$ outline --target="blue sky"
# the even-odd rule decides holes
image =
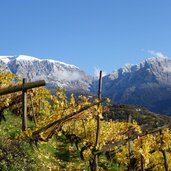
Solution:
[[[42,58],[48,58],[57,60],[76,65],[93,76],[94,68],[99,68],[108,73],[123,66],[126,63],[136,64],[151,56],[148,52],[150,50],[160,52],[171,58],[171,0],[0,0],[0,55],[17,55],[22,54]]]

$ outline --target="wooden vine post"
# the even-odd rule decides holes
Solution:
[[[164,161],[164,163],[165,171],[169,171],[168,161],[167,156],[166,149],[162,149],[162,145],[164,144],[163,138],[163,134],[161,129],[159,132],[160,132],[160,135],[161,139],[160,137],[161,145],[161,151],[163,155]]]
[[[141,171],[145,171],[144,164],[144,158],[142,154],[141,155],[140,157],[141,161]],[[141,141],[141,149],[143,146],[143,139],[139,140]]]
[[[33,119],[35,124],[36,127],[37,125],[37,121],[34,108],[33,102],[32,95],[30,95],[30,99],[32,108]]]
[[[128,171],[132,171],[133,169],[133,141],[132,140],[128,140],[128,147],[129,157],[130,163],[128,167]],[[128,113],[127,116],[127,122],[130,123],[132,122],[132,117],[130,113]],[[131,136],[129,132],[128,138],[131,138],[129,137]]]
[[[97,123],[96,136],[95,149],[95,151],[99,142],[100,134],[100,116],[99,115],[101,114],[98,114],[97,119]],[[100,102],[101,101],[101,97],[102,85],[102,71],[100,71],[99,80],[98,94],[98,98]],[[93,171],[98,171],[98,154],[95,154],[94,156],[93,167]],[[99,106],[101,106],[101,103],[99,103]]]
[[[22,131],[26,131],[27,127],[27,90],[22,90]],[[23,85],[27,82],[26,78],[23,78]]]
[[[25,131],[27,128],[27,90],[33,88],[39,87],[41,86],[45,86],[45,84],[46,84],[44,80],[34,81],[36,82],[31,82],[27,83],[25,77],[23,80],[23,84],[19,85],[16,85],[14,86],[1,89],[0,90],[0,96],[3,95],[4,95],[20,91],[22,91],[22,113],[23,111],[22,118],[22,131]]]

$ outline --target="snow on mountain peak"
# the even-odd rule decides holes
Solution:
[[[16,57],[16,60],[21,60],[34,61],[40,61],[42,60],[31,56],[24,55],[20,55]]]
[[[154,63],[158,62],[158,63],[166,61],[168,58],[168,57],[161,52],[157,51],[150,50],[150,51],[147,52],[153,57],[151,57],[149,58],[144,61],[143,63],[147,62],[148,63]]]
[[[75,68],[80,69],[76,66],[71,64],[68,64],[63,62],[50,59],[45,59],[45,60],[50,62],[51,63],[57,63],[61,65],[64,65],[71,68]]]
[[[12,58],[12,56],[11,56],[0,56],[0,60],[1,60],[6,64],[11,60],[8,58]]]
[[[75,68],[79,69],[79,68],[73,65],[64,63],[64,62],[59,61],[50,59],[40,59],[30,56],[24,55],[20,55],[15,59],[19,60],[23,60],[32,61],[32,62],[37,61],[41,62],[42,61],[46,61],[52,63],[58,63],[58,64],[66,66],[71,68]]]
[[[144,61],[147,62],[151,62],[149,63],[154,62],[161,62],[166,60],[167,59],[169,58],[165,56],[155,56],[150,58],[149,58]]]
[[[15,60],[19,61],[19,60],[34,61],[42,61],[40,59],[30,56],[24,55],[21,55],[17,56],[0,56],[0,60],[4,61],[3,62],[7,64],[8,63],[11,61]]]
[[[7,64],[12,61],[14,60],[21,61],[25,61],[36,62],[34,61],[41,62],[46,61],[48,62],[57,64],[65,66],[70,68],[74,68],[79,69],[77,66],[69,64],[67,64],[63,62],[55,60],[49,59],[40,59],[32,56],[24,55],[19,55],[17,56],[0,56],[0,60],[4,62],[6,64]]]
[[[124,72],[129,72],[131,69],[133,65],[134,64],[125,64],[122,68]]]

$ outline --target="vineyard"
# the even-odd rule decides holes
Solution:
[[[69,98],[60,87],[53,96],[45,87],[33,86],[24,90],[22,80],[15,75],[8,73],[0,73],[0,89],[16,87],[21,87],[16,92],[16,88],[13,93],[1,94],[0,105],[0,132],[2,132],[0,144],[1,148],[0,155],[0,170],[42,170],[43,162],[36,163],[34,156],[30,157],[28,156],[35,154],[35,156],[46,156],[42,151],[41,146],[47,147],[48,144],[53,144],[54,150],[51,147],[51,154],[55,149],[61,156],[60,160],[54,157],[49,163],[54,163],[46,170],[92,170],[90,171],[111,170],[148,171],[152,170],[157,171],[168,171],[171,167],[171,137],[170,124],[156,125],[156,127],[149,130],[143,129],[133,117],[134,113],[128,112],[125,120],[120,121],[109,118],[111,105],[109,99],[101,98],[101,72],[99,80],[99,89],[97,97],[89,97],[83,96],[75,97],[73,93]],[[61,161],[75,160],[78,157],[78,163],[70,168],[62,167]],[[20,156],[26,156],[25,161],[22,161],[24,169],[20,165],[16,166],[18,160],[20,160]],[[14,123],[14,126],[8,125],[8,129],[4,129],[12,118],[14,119],[10,124]],[[15,149],[10,147],[4,147],[8,143],[15,146]],[[72,150],[72,154],[65,153],[68,147]],[[10,129],[14,132],[7,136]],[[23,149],[29,149],[27,155]],[[26,106],[22,104],[25,98]],[[11,153],[9,158],[4,157]],[[11,167],[15,162],[15,168]]]

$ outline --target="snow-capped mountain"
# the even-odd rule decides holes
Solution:
[[[109,97],[114,101],[118,103],[130,104],[134,104],[144,106],[153,111],[165,114],[171,115],[171,60],[167,58],[163,57],[152,57],[137,65],[126,65],[120,69],[116,70],[110,74],[103,77],[103,95]],[[95,82],[93,87],[93,91],[97,89],[97,82]]]
[[[148,59],[141,63],[137,65],[133,65],[127,64],[121,68],[112,72],[112,73],[103,77],[103,85],[102,92],[103,96],[111,98],[115,102],[119,103],[140,105],[146,107],[151,110],[159,113],[171,115],[171,60],[167,58],[163,57],[154,57]],[[23,78],[27,78],[32,81],[42,79],[46,80],[47,87],[53,91],[59,86],[64,88],[68,92],[73,92],[78,94],[93,93],[97,94],[98,82],[93,77],[88,75],[77,67],[76,66],[57,61],[45,59],[39,59],[34,57],[28,56],[21,55],[17,56],[0,56],[0,71],[9,71],[13,73],[18,75]]]
[[[0,56],[0,62],[1,70],[9,71],[13,73],[18,75],[23,78],[26,78],[33,81],[36,80],[43,79],[46,81],[47,85],[48,88],[56,90],[57,87],[59,86],[63,88],[67,91],[77,92],[81,92],[83,93],[88,91],[91,83],[93,79],[92,77],[88,75],[77,67],[73,65],[68,64],[58,61],[46,59],[39,59],[34,57],[22,55],[18,55],[20,56]]]

